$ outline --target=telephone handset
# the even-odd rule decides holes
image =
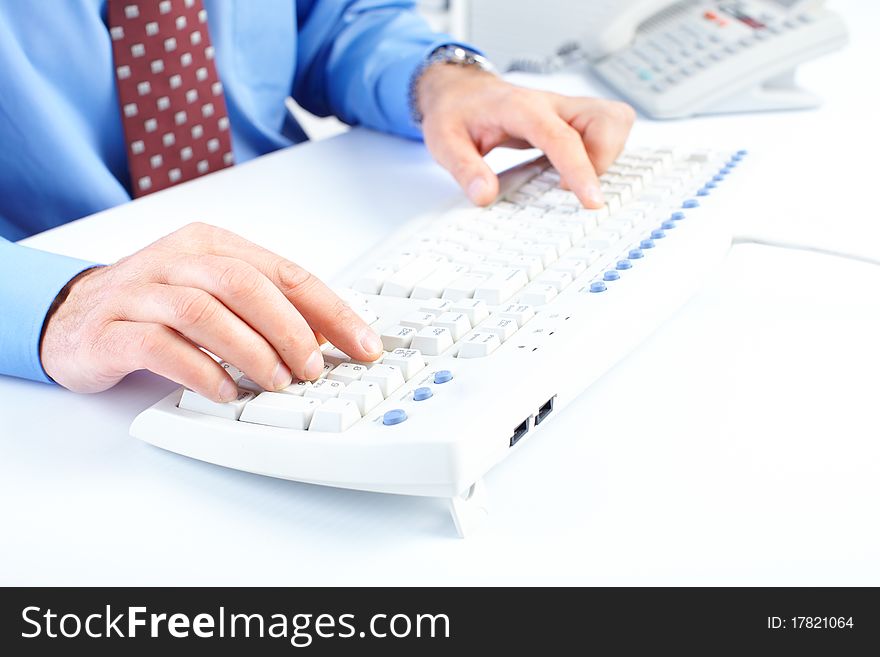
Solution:
[[[587,5],[584,18],[589,32],[582,45],[598,75],[648,116],[664,119],[711,113],[805,108],[819,105],[820,98],[795,86],[794,69],[801,63],[842,47],[847,42],[847,31],[840,17],[824,8],[822,0],[684,0],[677,2],[650,0],[594,0]]]

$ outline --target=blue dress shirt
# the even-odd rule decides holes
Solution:
[[[125,145],[117,101],[110,38],[105,22],[105,0],[65,0],[61,2],[29,2],[0,0],[0,373],[48,382],[39,357],[39,344],[46,313],[63,285],[92,263],[34,250],[11,242],[27,236],[131,200]],[[204,0],[219,74],[223,82],[230,120],[235,161],[240,163],[307,138],[287,111],[283,100],[289,95],[313,114],[337,116],[347,122],[415,138],[420,134],[409,113],[409,87],[412,76],[433,48],[453,42],[448,36],[433,33],[414,11],[414,0]]]

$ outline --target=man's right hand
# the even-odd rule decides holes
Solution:
[[[323,361],[316,334],[323,336],[354,359],[372,361],[381,354],[382,344],[378,336],[325,284],[295,264],[228,231],[195,222],[112,265],[91,269],[72,280],[59,297],[60,303],[47,319],[41,346],[41,361],[48,375],[58,383],[76,392],[95,392],[108,389],[132,371],[146,369],[173,380],[213,400],[230,401],[237,396],[237,388],[221,366],[197,347],[202,347],[239,367],[255,382],[270,392],[288,386],[293,377],[313,381],[322,373]]]

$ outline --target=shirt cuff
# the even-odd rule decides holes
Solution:
[[[77,275],[96,264],[35,249],[0,240],[0,302],[3,310],[0,314],[0,373],[36,381],[53,382],[42,367],[40,357],[40,343],[46,316],[56,297],[66,284]]]
[[[395,126],[395,132],[403,136],[415,139],[422,139],[421,126],[416,122],[413,110],[414,86],[425,65],[435,50],[446,45],[458,46],[483,56],[481,51],[469,44],[457,41],[445,35],[441,36],[427,47],[414,48],[412,52],[401,58],[389,67],[382,77],[378,91],[390,126]]]

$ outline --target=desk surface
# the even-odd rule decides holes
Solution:
[[[174,386],[142,372],[102,395],[79,396],[51,386],[0,378],[0,584],[468,584],[472,583],[703,584],[880,584],[880,534],[875,519],[880,490],[880,438],[875,411],[880,367],[880,269],[850,261],[753,246],[734,248],[717,279],[530,442],[487,476],[493,512],[485,529],[465,542],[456,538],[443,501],[329,489],[266,478],[204,464],[147,446],[126,436],[131,418]],[[456,198],[457,190],[418,145],[357,130],[340,138],[290,149],[29,239],[32,246],[104,261],[113,260],[194,219],[208,220],[267,244],[328,278],[412,216]],[[873,162],[880,147],[872,110],[877,90],[851,81],[873,79],[869,64],[878,58],[868,22],[858,10],[849,13],[854,45],[805,68],[804,84],[829,99],[821,111],[696,119],[688,122],[638,124],[633,141],[749,148],[753,198],[744,200],[741,230],[880,254]],[[577,91],[592,84],[573,74],[529,82]]]

